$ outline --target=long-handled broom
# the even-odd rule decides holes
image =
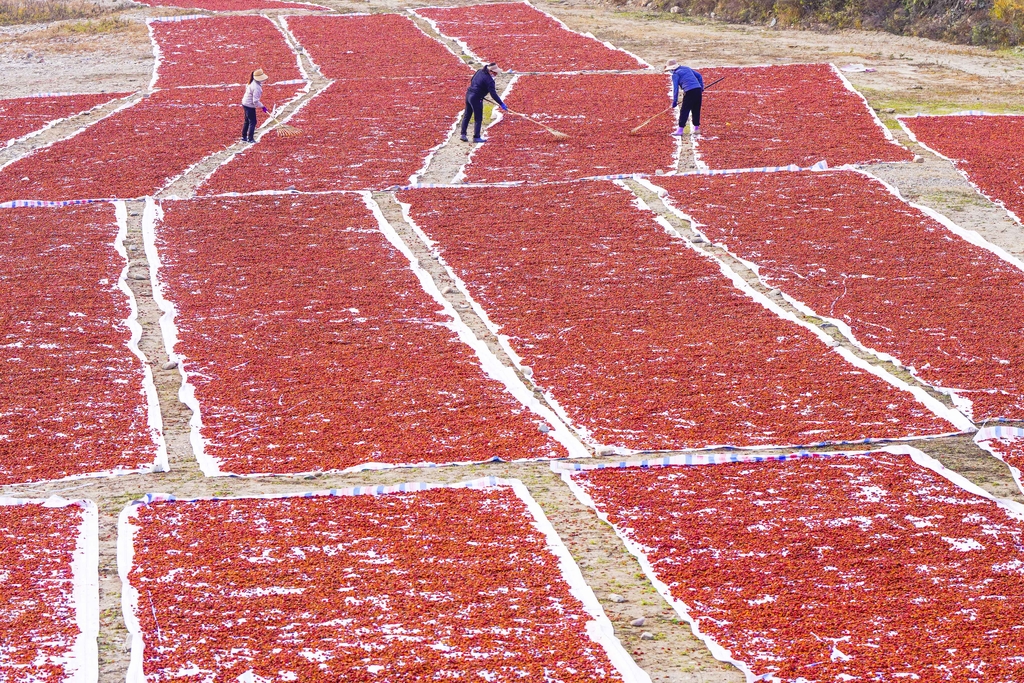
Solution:
[[[514,114],[543,128],[554,137],[561,140],[568,139],[571,137],[567,134],[556,130],[540,122],[525,114],[508,109],[507,108],[508,113]],[[488,100],[487,100],[490,104],[496,104]]]
[[[675,107],[670,107],[651,117],[641,124],[630,131],[630,135],[635,135],[643,128],[656,119],[671,111],[673,111]],[[726,78],[723,76],[710,84],[703,89],[705,91]]]

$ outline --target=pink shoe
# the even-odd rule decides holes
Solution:
[[[677,136],[683,136],[684,134],[684,129],[683,127],[679,127],[676,131],[672,133],[672,135]]]

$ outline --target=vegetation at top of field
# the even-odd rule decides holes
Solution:
[[[103,32],[110,29],[110,22],[121,21],[108,16],[113,12],[128,8],[129,4],[125,2],[113,7],[83,0],[0,0],[0,25],[29,24],[78,19],[101,19],[92,27],[102,30],[88,30],[84,32]]]
[[[732,22],[747,23],[767,23],[773,26],[807,28],[866,29],[967,44],[1004,47],[1024,44],[1024,0],[654,0],[648,5],[642,0],[615,0],[619,5],[642,5],[671,12],[678,16],[706,16]]]

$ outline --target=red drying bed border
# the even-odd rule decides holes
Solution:
[[[374,15],[292,16],[287,18],[287,26],[325,76],[334,79],[390,78],[424,77],[465,79],[465,88],[472,69],[442,43],[426,34],[408,17],[395,14],[372,14]],[[422,121],[415,119],[404,120],[400,113],[390,112],[395,126],[416,126]],[[392,91],[393,101],[403,102],[410,89],[395,84]]]
[[[471,347],[461,342],[436,300],[426,293],[406,257],[387,240],[361,194],[332,194],[308,196],[258,196],[163,203],[164,216],[156,231],[162,297],[174,304],[178,341],[174,349],[194,390],[202,422],[203,470],[209,474],[296,473],[399,464],[478,462],[498,457],[507,460],[566,456],[564,448],[538,430],[543,419],[525,408],[498,380],[487,377]]]
[[[1024,154],[1021,150],[1021,142],[1024,138],[1024,116],[956,115],[952,116],[924,116],[899,118],[901,123],[917,141],[944,157],[949,159],[987,196],[1000,202],[1018,222],[1024,222]]]
[[[0,643],[0,680],[57,683],[70,680],[95,680],[97,670],[96,641],[99,623],[97,514],[95,505],[87,501],[64,501],[58,498],[46,501],[0,498],[0,547],[4,548],[0,587]]]
[[[273,81],[295,80],[302,78],[296,56],[273,21],[263,15],[199,17],[183,21],[151,21],[149,25],[152,38],[157,46],[159,57],[156,69],[158,77],[156,85],[162,88],[184,86],[246,84],[253,69],[262,68]]]
[[[632,194],[608,181],[532,187],[411,190],[399,194],[417,225],[435,243],[439,252],[522,361],[533,369],[533,380],[560,404],[570,419],[599,443],[644,450],[693,448],[720,445],[761,446],[916,436],[954,431],[910,395],[847,362],[806,328],[781,319],[734,286],[713,260],[694,253],[682,239],[668,235],[650,212],[637,209]]]
[[[44,128],[56,121],[83,113],[119,98],[125,97],[131,93],[97,93],[8,99],[0,99],[0,146],[5,146],[17,139]]]
[[[1018,427],[997,426],[981,428],[975,435],[974,440],[982,449],[987,451],[1007,465],[1019,489],[1024,493],[1024,438],[1024,428]]]
[[[106,117],[77,135],[22,158],[0,171],[0,202],[15,200],[35,200],[58,201],[95,198],[131,198],[152,195],[194,164],[240,139],[243,116],[241,106],[242,88],[230,88],[190,88],[157,91],[151,96]],[[286,101],[295,95],[298,86],[267,87],[264,102]]]
[[[275,0],[134,0],[141,4],[153,7],[176,7],[188,9],[197,9],[211,11],[236,11],[259,10],[292,9],[329,9],[325,6],[308,3],[298,3]]]
[[[413,175],[419,172],[434,149],[445,142],[462,106],[458,101],[465,88],[464,80],[411,78],[337,81],[307,102],[287,123],[301,130],[301,136],[265,135],[258,145],[244,151],[219,168],[198,190],[202,194],[295,189],[305,191],[378,189],[409,184]],[[395,90],[404,91],[402,114],[408,121],[397,121],[394,106]]]
[[[498,63],[503,69],[524,72],[602,71],[644,69],[646,65],[630,54],[610,47],[595,38],[572,31],[554,18],[526,3],[513,2],[451,7],[431,7],[414,10],[418,14],[431,22],[441,34],[455,38],[470,52],[485,61]]]
[[[976,487],[965,490],[944,475],[940,464],[916,450],[912,456],[888,452],[809,457],[769,462],[590,470],[562,475],[616,528],[664,595],[698,629],[718,657],[745,664],[749,678],[771,674],[773,681],[818,683],[847,680],[889,681],[912,676],[928,681],[1019,680],[1024,638],[1019,619],[1024,606],[1024,506],[999,503]]]
[[[0,485],[96,475],[114,471],[150,471],[159,456],[159,431],[150,430],[150,400],[146,390],[149,372],[131,348],[132,331],[125,321],[133,314],[131,299],[118,283],[127,261],[113,246],[119,231],[112,205],[100,204],[59,209],[25,208],[0,210],[0,386]]]
[[[891,139],[891,135],[875,118],[867,104],[859,94],[847,88],[840,74],[828,63],[773,66],[713,68],[700,69],[707,85],[722,77],[726,78],[704,94],[701,131],[695,150],[699,162],[713,169],[728,169],[796,165],[806,168],[824,159],[830,166],[887,161],[912,161],[913,154]]]
[[[1024,301],[1024,271],[982,246],[970,243],[937,219],[903,202],[878,179],[851,170],[826,173],[781,173],[656,179],[674,205],[698,221],[703,234],[756,266],[765,284],[779,288],[814,311],[848,326],[861,344],[894,357],[926,383],[953,391],[960,408],[976,421],[1000,417],[1024,420]]]
[[[661,74],[588,74],[584,75],[531,75],[516,77],[506,100],[509,107],[567,135],[570,139],[560,140],[536,124],[508,114],[488,129],[489,143],[475,150],[465,171],[467,181],[478,182],[569,180],[585,177],[675,170],[676,164],[676,144],[670,134],[672,122],[668,119],[649,125],[636,135],[630,135],[630,131],[651,116],[651,102],[662,102],[666,98],[668,79]]]
[[[134,680],[173,681],[185,667],[197,675],[232,681],[250,670],[260,680],[474,680],[640,681],[646,679],[612,635],[611,625],[539,508],[519,482],[482,488],[435,488],[413,492],[363,493],[279,498],[149,502],[128,508],[121,514],[120,557],[131,557],[131,567],[120,566],[125,595],[137,602],[126,620],[133,635]],[[143,648],[137,662],[134,649]]]

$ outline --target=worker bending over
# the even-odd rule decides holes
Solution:
[[[686,66],[679,65],[676,60],[669,60],[665,68],[666,72],[671,72],[673,85],[672,108],[676,107],[679,103],[679,90],[683,91],[682,103],[679,114],[678,127],[673,135],[682,136],[688,118],[692,111],[692,132],[696,137],[700,132],[700,118],[704,81],[700,73]]]
[[[474,143],[481,143],[485,142],[481,135],[481,131],[483,115],[483,101],[485,96],[490,94],[503,111],[508,109],[496,92],[494,78],[500,71],[496,64],[490,63],[474,74],[466,94],[466,105],[461,127],[461,141],[468,142],[467,134],[470,117],[474,118]]]

